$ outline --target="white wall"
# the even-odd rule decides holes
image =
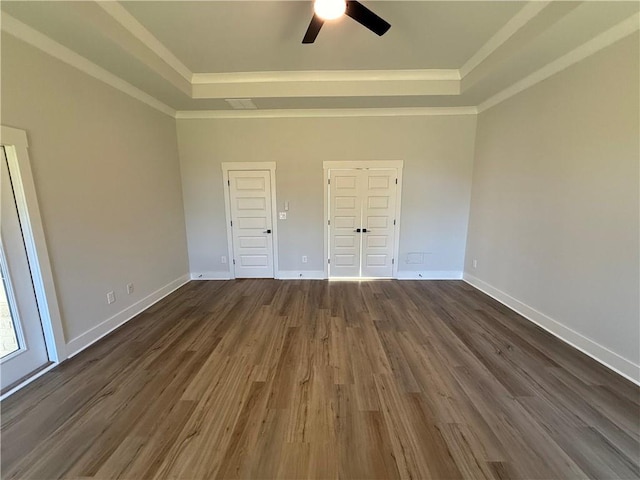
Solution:
[[[496,295],[571,342],[638,381],[640,359],[639,254],[639,38],[635,34],[479,115],[473,182],[473,188],[465,271],[473,283]],[[473,259],[477,259],[477,268],[473,268]]]
[[[3,33],[2,40],[2,124],[26,130],[35,182],[62,315],[65,338],[72,353],[98,337],[145,303],[144,298],[168,285],[175,286],[188,272],[185,230],[175,126],[175,120]],[[114,290],[118,301],[107,306],[106,291]],[[131,281],[135,286],[134,294],[127,295],[125,285]]]
[[[215,119],[178,119],[178,138],[181,162],[191,272],[213,276],[228,273],[228,265],[220,264],[220,257],[227,254],[227,244],[221,162],[276,161],[276,172],[278,209],[282,211],[284,201],[291,202],[287,220],[279,222],[279,271],[322,271],[325,261],[323,253],[323,160],[404,160],[404,175],[399,270],[462,273],[470,194],[474,138],[476,119],[472,116],[327,118]],[[431,252],[424,265],[406,265],[407,252]],[[301,264],[301,255],[308,255],[308,264]]]

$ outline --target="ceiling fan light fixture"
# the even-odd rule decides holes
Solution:
[[[317,15],[324,20],[330,20],[337,19],[345,13],[346,9],[346,0],[315,0],[314,5],[314,10]]]

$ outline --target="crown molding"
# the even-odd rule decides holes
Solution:
[[[2,14],[1,30],[33,46],[55,58],[112,87],[138,100],[167,115],[175,117],[175,110],[148,94],[78,54],[4,12]]]
[[[576,63],[590,56],[624,38],[640,30],[640,13],[637,13],[609,29],[580,46],[498,93],[483,102],[477,107],[479,113],[485,111],[519,93],[556,74]]]
[[[217,111],[176,111],[175,119],[242,119],[287,118],[326,118],[349,117],[389,117],[412,116],[441,116],[464,115],[477,115],[477,108],[473,106],[466,107],[426,107],[404,108],[387,108],[321,109],[273,110],[259,110]]]
[[[116,21],[130,33],[141,42],[188,82],[192,83],[193,72],[186,66],[161,42],[117,1],[97,1],[96,3]]]
[[[264,83],[271,82],[275,83],[288,82],[311,82],[388,81],[455,81],[461,79],[459,70],[453,69],[405,69],[403,70],[332,70],[310,71],[285,71],[251,72],[213,73],[194,73],[192,79],[193,85],[212,84],[255,83]]]
[[[209,98],[320,97],[368,96],[448,95],[460,95],[460,75],[458,70],[371,70],[347,71],[294,71],[205,74],[194,74],[192,88],[194,98]]]
[[[526,25],[551,3],[549,0],[543,1],[530,1],[515,15],[495,34],[458,70],[462,79],[466,76],[513,36],[518,31]]]

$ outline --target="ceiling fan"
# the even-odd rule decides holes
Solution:
[[[313,43],[325,21],[336,19],[345,14],[378,35],[381,36],[388,31],[391,25],[359,2],[355,0],[314,0],[314,14],[308,28],[302,41],[303,44]]]

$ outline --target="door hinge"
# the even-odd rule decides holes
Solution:
[[[398,180],[396,177],[395,182],[396,186],[398,184]]]
[[[227,181],[228,186],[230,186],[230,180]]]
[[[231,220],[230,222],[231,228],[233,226],[233,222]]]
[[[330,179],[328,179],[328,183],[330,186]]]
[[[395,262],[395,259],[392,259],[392,266]]]
[[[330,264],[330,259],[328,259],[328,264]]]
[[[396,225],[396,221],[394,218],[393,224]]]
[[[237,264],[236,263],[235,259],[233,259],[233,265]]]
[[[328,225],[330,225],[330,220],[328,220]]]

